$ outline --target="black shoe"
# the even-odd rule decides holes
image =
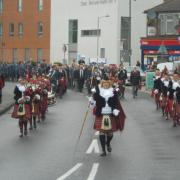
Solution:
[[[108,152],[112,152],[112,149],[110,145],[108,147],[107,145],[107,150]]]
[[[23,136],[23,134],[20,134],[19,137],[22,138]]]
[[[105,157],[106,155],[106,151],[103,151],[103,153],[99,155],[102,157]]]
[[[24,134],[26,137],[28,133],[27,130],[25,130]]]

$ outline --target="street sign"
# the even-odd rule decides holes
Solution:
[[[159,48],[158,53],[161,54],[168,54],[168,52],[166,46],[165,47],[163,43],[162,43]]]
[[[66,53],[67,49],[66,45],[64,43],[63,48],[63,52]]]
[[[147,17],[150,19],[155,19],[156,17],[156,12],[153,10],[149,10],[147,14]]]

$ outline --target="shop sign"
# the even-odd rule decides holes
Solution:
[[[80,0],[80,5],[83,6],[90,6],[95,5],[93,6],[102,5],[109,4],[113,4],[117,2],[117,0]]]
[[[141,45],[150,46],[161,46],[162,44],[162,43],[166,46],[179,46],[179,42],[177,38],[175,39],[142,39],[141,41]]]
[[[151,36],[155,36],[156,34],[156,28],[151,26],[149,26],[147,30],[148,32],[147,31],[148,34],[146,35]]]

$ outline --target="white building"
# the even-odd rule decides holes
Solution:
[[[50,56],[51,61],[62,61],[64,58],[67,59],[68,63],[71,63],[72,59],[76,59],[81,57],[85,57],[86,61],[93,58],[96,60],[102,58],[106,58],[108,64],[119,64],[120,60],[127,60],[123,54],[125,53],[120,53],[123,48],[126,49],[127,39],[124,39],[121,35],[121,29],[126,28],[121,26],[121,21],[122,17],[129,17],[129,0],[52,0],[51,9],[51,48],[50,46],[51,52]],[[146,36],[146,16],[143,12],[145,10],[161,3],[164,0],[131,0],[132,4],[132,40],[131,38],[132,46],[132,59],[131,57],[132,64],[135,64],[138,59],[139,61],[141,57],[140,44],[140,37]],[[64,54],[63,50],[63,46],[65,43],[67,47],[67,50]],[[129,32],[124,29],[124,35]],[[98,18],[99,20],[99,29],[98,26]]]

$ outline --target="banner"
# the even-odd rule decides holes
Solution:
[[[155,76],[155,72],[146,72],[146,89],[149,90],[147,89],[152,89],[154,85],[153,77]]]

